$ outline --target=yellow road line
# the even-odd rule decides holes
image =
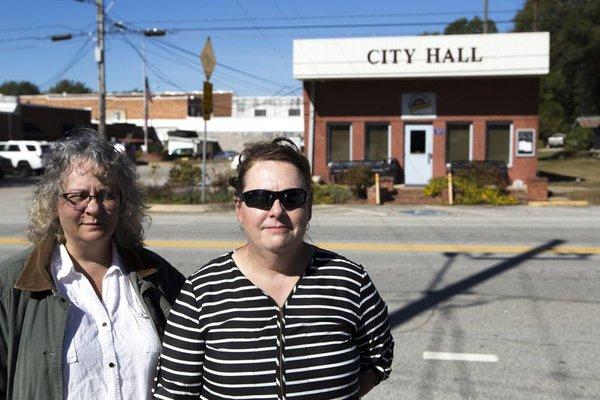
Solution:
[[[536,247],[536,246],[501,245],[479,244],[452,244],[420,243],[405,243],[341,242],[321,242],[316,244],[323,248],[335,250],[378,252],[423,253],[441,253],[445,252],[468,253],[496,253],[515,254],[524,253]],[[217,249],[229,250],[241,246],[244,242],[217,240],[149,240],[145,243],[150,247],[159,248],[204,249]],[[545,252],[554,254],[600,254],[600,246],[558,246]],[[23,238],[13,237],[0,237],[0,245],[26,245],[27,241]]]

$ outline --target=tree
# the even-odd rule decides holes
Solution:
[[[483,21],[479,17],[475,16],[473,19],[469,20],[466,18],[462,18],[458,19],[447,25],[443,33],[449,35],[454,34],[472,34],[483,33]],[[494,33],[498,32],[495,22],[492,20],[488,20],[488,33]]]
[[[18,96],[19,95],[32,95],[41,93],[38,86],[31,82],[27,81],[13,81],[12,80],[3,82],[0,86],[0,93],[6,95]]]
[[[541,78],[540,91],[540,132],[543,137],[556,132],[567,131],[577,117],[583,115],[596,115],[600,113],[600,0],[539,0],[537,14],[537,30],[550,32],[551,41],[550,56],[550,73]],[[523,8],[516,14],[514,32],[533,31],[534,0],[527,0]]]
[[[51,93],[90,93],[93,91],[82,82],[77,81],[73,81],[65,79],[58,82],[48,90],[50,94]]]

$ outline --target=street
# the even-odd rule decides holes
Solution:
[[[366,267],[388,306],[396,346],[393,372],[389,380],[378,386],[367,398],[373,399],[600,399],[600,365],[597,360],[600,353],[600,227],[600,207],[576,208],[485,207],[315,206],[307,240],[339,252]],[[152,224],[147,231],[147,244],[188,276],[203,263],[243,242],[244,237],[231,210],[209,213],[152,213]],[[30,182],[0,182],[0,258],[4,259],[27,246],[22,240],[27,222],[27,196],[33,191]]]

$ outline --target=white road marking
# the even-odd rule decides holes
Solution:
[[[368,210],[359,209],[355,209],[347,207],[339,207],[338,209],[344,210],[356,213],[360,213],[372,215],[383,216],[387,216],[387,213],[374,211]]]
[[[437,352],[431,352],[427,351],[423,353],[423,359],[428,360],[458,361],[483,362],[498,362],[498,357],[493,354],[485,354],[463,353]]]

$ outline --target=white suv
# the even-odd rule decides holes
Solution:
[[[23,176],[30,175],[34,171],[41,174],[45,168],[45,162],[43,158],[44,153],[48,152],[50,148],[50,144],[45,141],[19,140],[0,141],[0,156],[10,160],[15,171],[18,175]]]

